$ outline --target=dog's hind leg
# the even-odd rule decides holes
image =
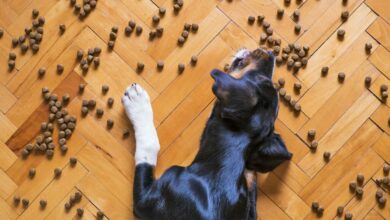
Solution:
[[[154,180],[153,171],[157,161],[157,157],[160,147],[156,130],[154,126],[152,109],[149,96],[143,88],[137,84],[133,84],[126,89],[126,90],[122,100],[126,113],[133,125],[135,133],[136,148],[135,155],[136,168],[135,172],[133,197],[134,203],[134,212],[138,217],[145,216],[145,209],[149,209],[149,214],[151,214],[149,207],[144,205],[149,203],[150,197],[153,197],[151,190]]]

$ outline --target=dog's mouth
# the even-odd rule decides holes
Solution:
[[[251,51],[247,49],[242,49],[235,54],[237,55],[235,55],[232,63],[227,71],[229,74],[236,78],[241,78],[249,70],[257,68],[257,65],[260,60],[268,59],[270,55],[266,50],[259,48],[252,51]]]

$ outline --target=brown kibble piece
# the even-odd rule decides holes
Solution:
[[[18,195],[14,195],[13,200],[15,206],[19,205],[20,201],[20,197]]]
[[[390,172],[390,165],[386,164],[384,164],[383,171],[384,175],[387,176]],[[389,126],[390,124],[390,117],[389,119]]]
[[[350,182],[349,185],[349,189],[353,192],[356,190],[357,186],[356,182]]]
[[[314,129],[310,129],[308,132],[308,138],[313,139],[314,139],[316,134],[316,130]]]
[[[378,189],[376,193],[376,198],[378,199],[382,197],[384,196],[382,195],[384,195],[382,190]]]
[[[343,11],[341,14],[341,18],[343,22],[347,21],[349,17],[349,12],[347,11]]]
[[[107,42],[109,43],[107,44],[109,49],[113,49],[115,45],[115,41],[111,40]]]
[[[129,26],[126,26],[125,29],[125,33],[127,36],[131,34],[133,30],[134,29]]]
[[[290,102],[291,100],[291,96],[287,94],[284,96],[284,100],[287,102]]]
[[[248,23],[252,25],[255,21],[256,20],[254,16],[248,16]]]
[[[183,63],[179,63],[181,64],[178,64],[178,72],[181,73],[185,70],[185,65]]]
[[[325,153],[324,151],[323,157],[325,161],[329,161],[331,156],[331,153],[327,151]]]
[[[319,207],[319,203],[315,201],[313,202],[312,203],[311,207],[314,212],[318,212],[317,211]]]
[[[301,25],[300,24],[296,24],[294,28],[295,33],[299,34],[301,30]]]
[[[359,173],[356,178],[357,182],[359,185],[363,185],[365,177],[364,179],[364,175]]]
[[[344,82],[346,76],[344,72],[339,72],[338,74],[338,78],[339,82]]]
[[[59,27],[60,33],[62,34],[66,31],[66,27],[65,24],[60,24]]]
[[[137,72],[139,73],[143,71],[144,69],[144,64],[142,62],[138,62],[137,65]]]
[[[283,97],[286,95],[286,90],[284,88],[280,88],[279,91],[279,95]]]
[[[343,206],[339,206],[337,209],[337,216],[340,216],[338,217],[342,216],[342,215],[344,211],[344,207]]]
[[[345,220],[352,220],[353,216],[353,214],[349,212],[348,212],[346,213],[345,214]]]
[[[77,208],[77,215],[80,217],[82,217],[84,213],[84,209],[82,208]]]
[[[321,73],[323,76],[324,76],[328,74],[329,68],[330,67],[325,66],[323,68],[322,66]]]
[[[59,168],[55,168],[54,170],[54,174],[55,178],[59,178],[61,176],[62,172],[63,171]]]
[[[156,15],[155,14],[152,18],[152,20],[154,24],[158,24],[160,20],[160,17]]]
[[[57,72],[58,74],[62,74],[64,70],[64,66],[61,64],[57,64]]]
[[[388,91],[388,86],[384,84],[383,83],[380,87],[380,91],[383,92],[384,91]]]
[[[97,218],[99,219],[103,219],[104,217],[104,213],[100,210],[98,210],[96,214]]]
[[[387,198],[384,196],[382,196],[382,197],[378,199],[378,202],[381,207],[384,207],[387,201]]]
[[[79,85],[79,90],[78,90],[81,95],[84,91],[86,86],[86,85],[82,83],[80,84]]]
[[[112,119],[108,119],[107,122],[107,128],[110,129],[114,126],[114,121]]]
[[[29,199],[25,198],[22,199],[22,204],[24,208],[27,208],[29,205]]]
[[[178,41],[179,46],[180,45],[184,44],[185,40],[186,39],[182,36],[179,36]]]
[[[301,90],[302,86],[300,82],[295,82],[294,85],[294,90],[299,91]]]
[[[159,14],[162,16],[164,16],[166,12],[166,9],[164,7],[160,7],[159,10]]]
[[[191,30],[194,34],[195,33],[198,31],[199,27],[199,25],[197,24],[192,24],[191,26]]]
[[[107,94],[107,93],[109,90],[109,86],[107,85],[102,85],[102,92],[103,94]]]
[[[345,30],[344,29],[340,29],[337,31],[337,35],[340,40],[344,39],[345,34]]]
[[[191,57],[191,63],[193,66],[197,64],[198,58],[198,57],[194,55],[194,56]]]
[[[164,62],[160,60],[160,61],[157,62],[157,68],[159,71],[163,70],[164,66]]]
[[[111,108],[112,107],[114,103],[114,99],[111,97],[109,97],[107,101],[107,105]]]
[[[368,42],[365,44],[365,50],[368,52],[370,52],[372,48],[372,43]]]
[[[318,146],[318,142],[315,140],[313,140],[310,144],[309,148],[314,151],[316,150]]]
[[[322,216],[324,212],[324,208],[323,207],[319,207],[317,210],[317,216],[321,217]]]
[[[75,157],[70,157],[69,161],[71,166],[75,166],[77,163],[77,158]]]
[[[365,77],[365,82],[366,86],[370,86],[372,81],[372,78],[370,76],[366,76],[368,77]]]
[[[300,112],[301,110],[301,105],[298,103],[297,102],[294,106],[294,111],[296,112]]]
[[[45,209],[47,205],[47,201],[43,199],[41,199],[39,203],[40,203],[40,207],[41,209]]]
[[[278,82],[281,87],[284,87],[285,83],[285,79],[284,78],[280,78],[279,77]]]
[[[356,195],[358,199],[359,197],[359,199],[363,197],[364,192],[362,187],[356,187]]]
[[[299,20],[300,14],[300,13],[299,9],[296,9],[295,11],[294,9],[293,16],[295,20]]]
[[[277,16],[278,18],[282,18],[284,14],[284,9],[280,8],[277,10]]]
[[[35,18],[39,16],[39,10],[35,9],[33,9],[32,12],[32,17]]]
[[[36,173],[36,169],[34,168],[30,168],[29,172],[29,176],[30,178],[34,178]]]

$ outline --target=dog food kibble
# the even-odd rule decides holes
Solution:
[[[97,118],[98,116],[99,118],[103,116],[104,112],[104,110],[100,108],[97,108],[96,111]]]
[[[280,88],[279,91],[279,95],[283,97],[286,95],[286,90],[284,88]]]
[[[32,17],[35,18],[39,16],[39,11],[37,9],[33,9],[32,12]]]
[[[142,62],[138,62],[137,65],[137,71],[138,73],[142,72],[144,68],[144,64]]]
[[[128,37],[133,31],[133,28],[129,26],[126,26],[125,29],[125,33]]]
[[[368,52],[370,52],[372,48],[372,44],[368,42],[365,44],[365,50]]]
[[[111,29],[112,32],[117,33],[118,33],[119,28],[117,26],[113,26]]]
[[[10,52],[9,55],[9,60],[15,60],[16,58],[16,54],[14,52]]]
[[[34,168],[30,168],[29,172],[29,176],[30,178],[34,178],[36,173],[36,169]]]
[[[75,166],[77,163],[77,158],[75,157],[70,157],[69,161],[71,166]]]
[[[164,7],[160,7],[159,10],[159,14],[162,16],[164,16],[166,12],[166,9]]]
[[[107,44],[109,49],[113,49],[115,45],[115,42],[112,40],[110,40],[110,42],[109,40]]]
[[[308,138],[313,139],[314,139],[316,134],[316,130],[314,129],[310,129],[308,132]]]
[[[64,66],[61,64],[57,64],[57,72],[58,74],[62,74],[64,70]]]
[[[191,27],[191,31],[194,33],[198,31],[199,27],[199,25],[197,24],[192,24]]]
[[[71,209],[71,204],[68,202],[66,202],[64,206],[65,210],[67,211]]]
[[[381,207],[384,207],[387,201],[386,197],[384,196],[382,196],[382,197],[378,199],[378,202]]]
[[[248,22],[249,24],[253,24],[255,21],[255,17],[253,16],[248,16]]]
[[[115,41],[117,37],[116,33],[112,32],[110,32],[109,36],[110,40]]]
[[[4,34],[4,31],[1,27],[0,29],[0,40],[2,38]],[[26,34],[27,34],[27,33],[26,32]]]
[[[284,96],[284,100],[287,102],[290,102],[291,100],[291,96],[287,94]]]
[[[16,194],[13,198],[14,205],[17,206],[20,202],[20,197],[17,195]]]
[[[349,17],[349,12],[348,11],[344,11],[341,13],[341,17],[342,21],[347,21]]]
[[[76,191],[74,195],[75,200],[76,202],[80,202],[82,198],[82,194],[78,191]]]
[[[356,187],[356,195],[358,199],[359,197],[359,199],[363,197],[363,194],[364,192],[362,187]]]
[[[82,217],[84,213],[84,209],[82,208],[77,208],[77,215],[80,217]]]
[[[180,45],[184,44],[185,40],[185,38],[181,36],[178,38],[178,44]]]
[[[294,28],[295,33],[299,34],[301,30],[301,25],[300,24],[296,24]]]
[[[42,94],[46,94],[49,93],[49,89],[47,87],[43,87],[42,90]]]
[[[109,91],[109,86],[107,85],[102,85],[102,93],[105,94]]]
[[[331,153],[327,151],[325,153],[324,151],[323,157],[325,161],[329,161],[331,156]]]
[[[29,205],[29,199],[25,198],[22,199],[22,204],[24,208],[27,208]]]
[[[189,32],[185,30],[184,30],[181,35],[182,37],[187,38],[188,38],[189,34]]]
[[[107,122],[107,128],[110,129],[114,126],[114,121],[112,119],[108,119]]]
[[[324,208],[323,207],[319,207],[317,210],[317,216],[321,217],[322,216],[324,212]]]
[[[40,203],[40,207],[41,209],[45,209],[45,208],[47,205],[47,201],[43,199],[41,199],[39,203]]]
[[[348,212],[346,213],[345,214],[345,220],[352,220],[353,216],[353,214],[349,212]]]
[[[300,14],[300,13],[299,9],[297,9],[293,12],[293,16],[295,20],[299,20]]]
[[[198,57],[194,55],[194,56],[191,57],[191,63],[192,65],[196,65],[198,60]]]
[[[294,90],[299,91],[301,90],[302,86],[300,82],[295,82],[294,85]]]
[[[317,211],[319,207],[319,203],[315,201],[314,203],[313,201],[311,207],[313,211],[317,212]]]
[[[383,197],[383,191],[379,189],[378,191],[377,189],[376,195],[377,200],[378,199],[382,197]]]
[[[366,86],[370,86],[372,81],[372,78],[369,76],[368,76],[365,78],[365,82]]]
[[[273,30],[272,27],[268,27],[266,30],[266,34],[268,35],[272,35],[273,34]]]
[[[386,177],[389,173],[390,171],[390,165],[386,164],[385,164],[383,168],[383,172]]]
[[[342,40],[344,38],[345,34],[345,30],[344,29],[340,29],[337,31],[337,35],[340,40]]]
[[[181,63],[179,64],[178,65],[178,72],[181,73],[185,70],[185,65]]]
[[[65,24],[60,24],[59,26],[59,30],[62,35],[66,30],[66,28]]]
[[[143,32],[143,28],[141,26],[137,26],[136,29],[136,34],[139,35]]]
[[[82,116],[86,116],[88,114],[88,110],[89,111],[87,107],[82,107],[81,110]]]
[[[158,24],[160,20],[160,17],[156,15],[155,14],[152,18],[152,20],[154,24]]]
[[[278,82],[281,87],[284,87],[285,83],[285,79],[284,78],[280,78],[279,77]]]
[[[260,42],[265,42],[266,41],[268,36],[264,33],[263,32],[260,36]]]
[[[337,213],[336,211],[337,215],[338,216],[340,216],[338,217],[342,216],[342,215],[344,211],[344,207],[343,206],[339,206],[337,209]]]
[[[77,52],[76,56],[77,58],[77,60],[81,60],[84,54],[83,50],[81,49],[80,48]]]
[[[384,84],[383,83],[380,87],[380,91],[383,92],[384,91],[388,91],[388,86]]]
[[[282,18],[284,14],[284,9],[280,8],[277,10],[277,16],[278,18]]]
[[[324,66],[326,67],[322,67],[321,72],[322,76],[324,76],[328,74],[329,68],[330,67]]]
[[[265,17],[264,15],[259,15],[258,14],[257,19],[258,24],[260,24],[264,21]]]
[[[362,174],[358,174],[356,178],[357,182],[359,185],[363,185],[364,181],[364,175]]]
[[[388,97],[388,92],[387,91],[383,91],[381,94],[383,100],[386,100]]]
[[[345,73],[344,72],[340,72],[339,74],[338,72],[338,78],[339,82],[343,82],[345,79]]]
[[[297,102],[294,106],[294,111],[296,112],[300,112],[301,110],[301,105],[298,103]]]
[[[55,178],[59,178],[61,176],[62,172],[63,171],[59,168],[55,168],[54,170],[54,174]]]
[[[309,146],[311,150],[315,151],[316,150],[318,146],[318,142],[315,140],[313,140],[310,144],[310,146]]]
[[[99,219],[103,219],[104,217],[104,213],[100,210],[98,210],[96,214],[97,218]]]
[[[160,72],[164,67],[164,62],[160,60],[160,61],[157,62],[157,68]]]
[[[68,149],[67,145],[62,145],[60,148],[60,149],[63,154],[67,152]]]

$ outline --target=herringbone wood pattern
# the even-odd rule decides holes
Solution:
[[[355,219],[390,219],[390,205],[380,209],[374,197],[378,187],[373,180],[383,177],[383,165],[390,162],[390,129],[388,120],[390,116],[389,102],[382,102],[380,85],[390,85],[390,2],[386,0],[349,0],[346,5],[340,1],[312,0],[292,1],[288,6],[281,0],[186,0],[178,15],[174,13],[172,0],[99,0],[96,8],[83,20],[79,20],[69,5],[69,0],[0,0],[0,27],[4,32],[0,42],[0,219],[75,219],[77,208],[84,208],[83,219],[94,219],[98,210],[102,210],[108,219],[132,219],[132,185],[134,170],[134,140],[130,124],[119,101],[125,87],[134,82],[141,84],[149,93],[153,102],[155,121],[161,144],[156,175],[160,175],[168,166],[189,164],[197,151],[200,135],[213,105],[214,97],[211,91],[212,80],[208,75],[212,68],[223,68],[240,47],[258,48],[260,35],[264,31],[256,24],[250,25],[247,21],[249,15],[257,16],[263,14],[274,30],[274,36],[281,39],[283,48],[290,42],[309,46],[309,63],[294,75],[283,65],[276,68],[275,82],[282,76],[285,80],[285,89],[303,108],[298,115],[282,100],[276,127],[295,157],[271,173],[258,175],[258,213],[261,219],[312,219],[318,217],[311,210],[312,201],[317,201],[325,209],[322,219],[335,219],[337,206],[344,206],[345,212],[351,212]],[[32,155],[22,160],[21,152],[26,144],[34,142],[42,122],[46,121],[49,113],[40,91],[45,86],[60,97],[67,92],[70,96],[67,112],[78,117],[76,129],[67,144],[69,150],[64,156],[56,146],[52,160],[40,155]],[[37,9],[45,19],[43,39],[38,52],[34,54],[29,50],[24,54],[17,48],[12,48],[11,39],[24,34],[24,28],[32,24],[32,9]],[[100,65],[84,74],[76,60],[76,51],[81,49],[85,50],[101,46]],[[159,24],[164,30],[163,36],[150,42],[148,32],[154,29],[152,17],[158,14],[159,6],[168,9]],[[81,117],[80,109],[83,99],[96,99],[97,107],[105,109],[104,115],[99,119],[92,110],[87,117]],[[363,199],[358,199],[349,189],[349,183],[355,180],[358,173],[365,174]],[[198,33],[191,33],[182,47],[176,45],[185,23],[198,23]],[[129,20],[133,20],[144,29],[142,34],[126,36],[123,31]],[[64,205],[76,191],[83,193],[83,199],[66,213]],[[110,51],[107,46],[112,25],[120,27],[114,49]],[[316,129],[317,152],[309,151],[310,140],[306,137],[309,129]],[[293,12],[300,9],[299,23],[303,27],[299,35],[294,32]],[[17,55],[15,68],[10,72],[7,67],[9,51],[14,51]],[[29,199],[29,207],[14,206],[14,195]],[[343,23],[339,16],[343,10],[349,10],[349,19]],[[156,70],[157,60],[164,60],[165,66],[161,72]],[[103,95],[100,88],[104,83],[110,86],[109,94]],[[70,156],[75,156],[79,159],[75,168],[69,165]],[[177,63],[186,63],[186,70],[178,75]],[[278,19],[275,12],[279,8],[284,8],[284,19]],[[199,59],[196,67],[189,64],[192,55],[197,55]],[[46,67],[46,75],[39,79],[37,72],[40,67]],[[137,64],[141,60],[145,65],[144,71],[137,74]],[[346,77],[342,84],[337,81],[338,72],[344,72]],[[113,119],[115,123],[112,129],[106,129],[106,119]],[[325,162],[322,155],[326,150],[331,153],[331,161]],[[338,29],[344,29],[346,33],[342,41],[337,38]],[[365,76],[371,76],[372,84],[368,89],[364,84]],[[55,167],[63,170],[59,179],[53,178]],[[299,93],[293,91],[294,82],[300,82],[302,87]],[[107,97],[113,97],[115,102],[112,108],[106,106]],[[60,75],[55,72],[57,64],[64,65],[64,72]],[[83,94],[77,94],[80,82],[87,85]],[[323,65],[330,67],[327,76],[320,76]],[[35,178],[29,178],[29,168],[36,168]],[[59,34],[58,25],[66,24],[66,32]],[[47,207],[42,210],[39,205],[41,199],[47,200]],[[371,53],[365,53],[366,42],[372,43]],[[122,134],[124,129],[130,129],[130,136],[123,139]],[[55,128],[53,137],[56,145],[58,132]],[[390,196],[385,192],[388,201]]]

